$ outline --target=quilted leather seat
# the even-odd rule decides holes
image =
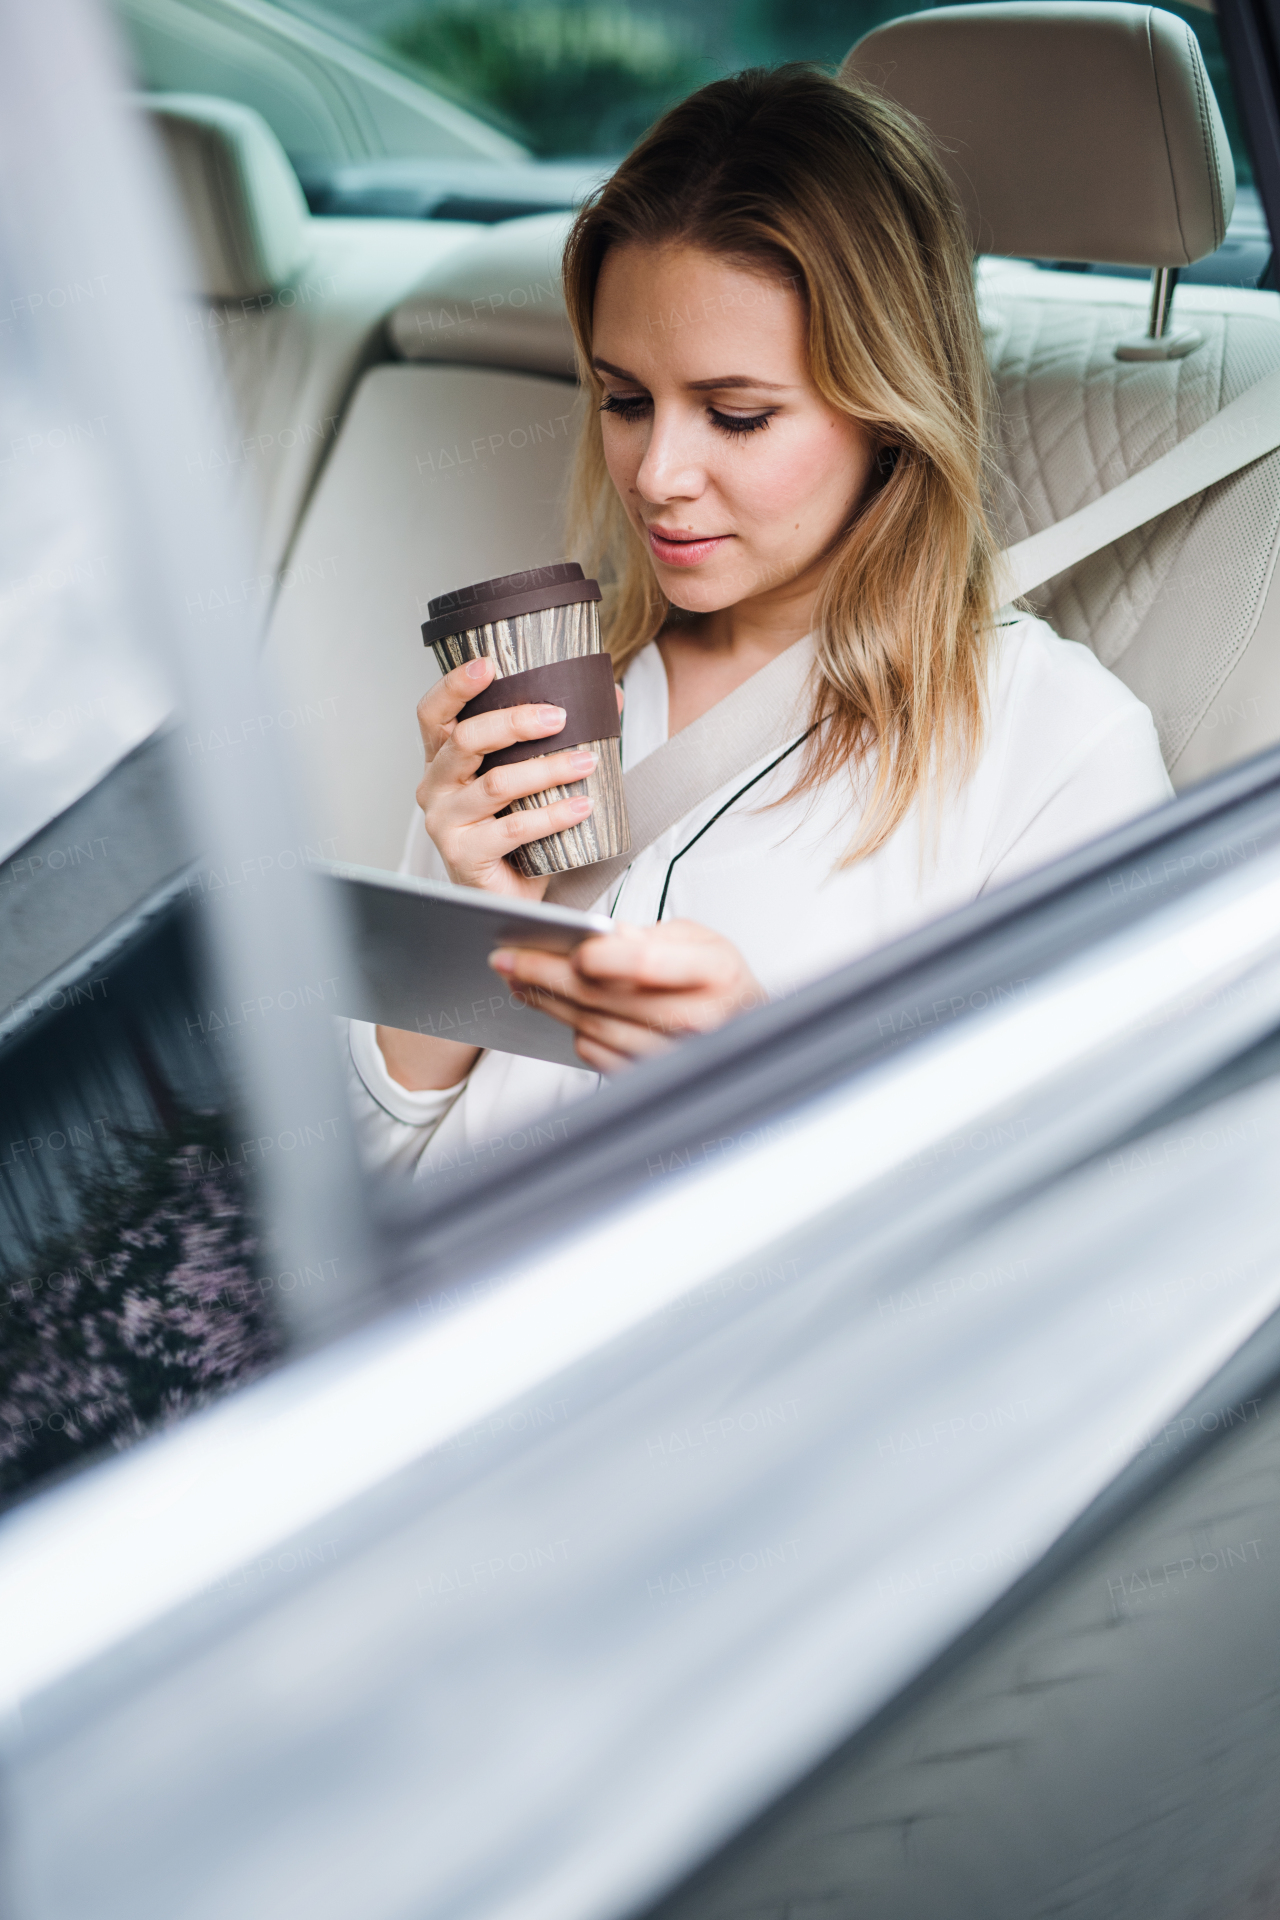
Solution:
[[[895,20],[859,41],[844,64],[924,119],[934,131],[983,251],[979,283],[998,400],[1001,480],[996,512],[1009,542],[1049,526],[1149,464],[1280,364],[1280,296],[1249,290],[1186,286],[1175,295],[1178,321],[1198,329],[1203,342],[1185,357],[1137,363],[1115,358],[1116,343],[1141,329],[1147,295],[1138,282],[1096,274],[1052,273],[1000,254],[1170,268],[1190,263],[1220,245],[1235,188],[1225,136],[1195,39],[1182,21],[1158,9],[1091,0],[962,5]],[[1183,786],[1280,739],[1280,592],[1270,592],[1280,529],[1280,453],[1240,471],[1052,581],[1030,598],[1060,632],[1087,645],[1152,708],[1174,785]]]
[[[1151,707],[1175,785],[1183,785],[1280,737],[1280,687],[1274,605],[1266,628],[1261,621],[1280,531],[1280,456],[1271,455],[1214,486],[1047,584],[1031,598],[1059,632],[1084,642]],[[1000,402],[1001,516],[1010,541],[1052,524],[1152,462],[1266,374],[1280,368],[1280,312],[1197,309],[1193,317],[1205,343],[1185,359],[1147,364],[1117,361],[1114,342],[1134,327],[1132,305],[1045,299],[1042,273],[1018,269],[986,276],[990,357]],[[1235,673],[1242,684],[1260,673],[1268,700],[1231,691]],[[1111,282],[1122,294],[1134,283]]]

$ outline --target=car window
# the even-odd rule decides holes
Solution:
[[[343,1155],[341,1090],[314,1098],[272,1056],[311,1014],[322,1048],[330,1036],[324,966],[241,934],[309,855],[305,832],[256,802],[238,858],[218,857],[209,783],[222,784],[232,812],[254,785],[253,754],[231,744],[263,705],[244,679],[224,714],[183,677],[175,634],[232,580],[253,584],[199,452],[219,439],[209,394],[192,373],[191,337],[156,265],[145,154],[122,158],[119,137],[104,140],[94,181],[69,192],[57,166],[12,168],[14,219],[0,242],[0,326],[7,366],[0,392],[0,675],[4,688],[0,786],[0,1504],[143,1440],[272,1369],[297,1340],[296,1301],[330,1298],[355,1271],[316,1215]],[[293,1231],[275,1234],[262,1195],[306,1159],[326,1163]],[[195,644],[226,693],[237,639],[223,630],[214,650],[206,627]],[[259,1071],[272,1075],[285,1105],[271,1121],[251,1087]],[[14,123],[21,154],[37,152],[40,129]],[[151,346],[140,348],[130,302],[138,297]],[[235,980],[222,964],[238,946],[244,966]],[[156,608],[178,586],[169,614]]]
[[[760,0],[755,10],[410,14],[405,1],[330,9],[267,0],[120,0],[151,89],[251,104],[292,156],[315,213],[308,221],[284,159],[258,141],[279,220],[240,276],[182,283],[165,223],[181,203],[158,135],[148,148],[88,8],[24,13],[0,63],[0,1694],[14,1915],[95,1914],[104,1920],[257,1912],[264,1889],[305,1886],[316,1911],[639,1913],[847,1743],[912,1698],[932,1719],[901,1724],[872,1799],[827,1791],[831,1776],[665,1913],[1162,1911],[1213,1871],[1239,1909],[1271,1881],[1260,1712],[1274,1686],[1276,1318],[1280,1235],[1271,1198],[1280,1109],[1280,729],[1273,686],[1229,678],[1243,656],[1280,529],[1280,459],[1190,510],[1216,543],[1122,552],[1123,593],[1087,580],[1054,623],[1119,663],[1115,605],[1161,612],[1160,680],[1121,662],[1158,713],[1171,764],[1195,725],[1208,744],[1177,798],[619,1077],[590,1097],[523,1114],[497,1105],[429,1151],[420,1179],[362,1174],[339,1011],[350,1007],[353,947],[312,869],[336,846],[318,812],[378,648],[424,677],[415,598],[477,579],[470,532],[547,555],[572,371],[550,315],[544,360],[432,357],[432,315],[475,322],[522,283],[499,246],[493,280],[440,283],[519,212],[541,244],[666,99],[704,74],[794,53],[834,59],[872,15]],[[1036,420],[1014,321],[1032,308],[1068,463],[1130,373],[1081,343],[1090,263],[985,261],[1006,420]],[[1189,434],[1280,356],[1275,293],[1189,287],[1187,311],[1214,349],[1162,388]],[[353,780],[406,749],[389,831],[401,834],[421,762],[412,700],[378,683]],[[267,609],[290,615],[298,673],[271,699],[257,668]],[[1042,526],[1069,508],[1011,434],[1009,466]],[[977,1633],[999,1659],[967,1672],[967,1707],[937,1687]],[[1083,487],[1110,485],[1160,449],[1137,431]],[[1112,281],[1098,301],[1129,317],[1146,290]],[[975,1888],[975,1860],[1008,1868],[998,1901]],[[1238,718],[1258,759],[1217,741]],[[870,1845],[894,1899],[862,1875]]]
[[[710,79],[751,66],[801,60],[836,67],[860,36],[917,6],[878,0],[848,8],[829,0],[761,0],[757,6],[689,9],[669,0],[644,6],[448,4],[394,0],[259,0],[250,32],[241,12],[216,0],[195,13],[188,0],[115,0],[146,87],[223,94],[263,112],[293,158],[313,213],[346,216],[492,220],[576,202],[669,106]],[[1225,245],[1181,274],[1188,283],[1257,286],[1268,267],[1271,248],[1216,18],[1207,8],[1175,1],[1166,9],[1186,21],[1200,45],[1228,132],[1237,178],[1237,207]],[[355,118],[373,113],[374,132],[338,122],[315,84],[315,65],[337,49],[345,87],[360,94]],[[1044,263],[1079,272],[1088,262]],[[1141,277],[1142,269],[1111,269],[1125,277]]]
[[[704,81],[746,66],[799,60],[837,66],[856,39],[892,18],[921,10],[916,4],[869,0],[850,6],[835,0],[764,0],[751,7],[711,6],[691,9],[672,0],[636,7],[573,1],[563,5],[441,4],[435,0],[283,0],[292,12],[359,36],[409,63],[435,84],[443,83],[475,109],[498,119],[539,157],[619,156],[668,106]],[[1226,120],[1239,180],[1252,180],[1216,20],[1211,11],[1175,2],[1170,7],[1196,34]]]
[[[307,1234],[278,1249],[259,1216],[275,1168],[328,1164],[351,1144],[339,1081],[316,1103],[246,1128],[240,1044],[276,1088],[277,1040],[298,1020],[318,1034],[336,1008],[329,964],[254,965],[233,992],[213,974],[229,890],[200,839],[183,831],[186,777],[236,780],[265,721],[247,695],[227,726],[207,715],[156,734],[152,718],[78,785],[16,820],[0,875],[7,956],[0,1145],[5,1236],[0,1298],[11,1336],[0,1380],[0,1497],[142,1437],[266,1371],[359,1289],[359,1259],[343,1235]],[[497,226],[514,213],[569,205],[682,92],[749,61],[838,60],[851,39],[897,11],[763,5],[753,13],[374,6],[119,0],[140,78],[151,90],[208,92],[253,104],[287,147],[317,213],[405,216],[390,238],[431,243],[431,223]],[[385,314],[418,280],[430,246],[368,292],[367,333],[332,370],[332,400],[314,401],[255,378],[250,341],[299,317],[319,319],[336,282],[323,271],[247,300],[193,304],[174,318],[190,374],[200,349],[231,343],[225,370],[236,401],[263,402],[253,437],[220,428],[167,438],[181,449],[182,481],[208,509],[224,470],[293,461],[287,499],[265,526],[275,543],[267,561],[210,575],[202,558],[183,584],[206,648],[225,645],[235,623],[313,591],[319,615],[353,591],[365,596],[377,516],[303,514],[315,476],[352,420],[374,424],[385,456],[393,420],[419,433],[397,494],[420,516],[432,486],[465,506],[453,460],[475,429],[468,379],[451,370],[459,425],[437,431],[438,372],[380,365]],[[128,497],[114,465],[121,400],[113,380],[60,389],[56,377],[31,408],[18,381],[6,387],[11,572],[23,607],[35,592],[89,589],[78,606],[58,599],[59,618],[122,624],[103,543],[84,554],[58,549],[66,525],[26,538],[23,517],[48,500],[79,535],[93,521],[75,487]],[[552,380],[500,383],[512,406],[465,463],[478,471],[500,451],[513,493],[531,494],[523,459],[567,446],[571,404],[562,369]],[[1267,252],[1212,17],[1189,11],[1233,130],[1243,209],[1225,247],[1186,276],[1257,282]],[[388,851],[337,843],[309,817],[254,843],[249,880],[263,889],[322,855],[393,866],[414,783],[397,785]],[[6,328],[35,365],[66,311],[90,328],[111,276],[82,270],[37,299],[15,291]],[[306,605],[306,672],[266,719],[322,744],[344,706],[338,681],[322,679],[311,602]],[[82,675],[71,691],[15,709],[9,728],[34,765],[53,738],[96,723],[98,694]],[[536,1185],[573,1129],[560,1121],[495,1133],[469,1167],[529,1166]],[[664,1170],[706,1151],[686,1086],[654,1132],[652,1156]],[[408,599],[380,633],[416,675],[422,659]],[[313,75],[336,46],[349,61],[341,110]],[[958,996],[967,1011],[1005,983],[976,981]],[[320,508],[346,469],[331,459],[313,501]],[[926,1004],[954,1007],[958,987],[937,979]],[[391,754],[388,700],[373,762]],[[8,270],[15,289],[40,283],[19,261]],[[463,1169],[439,1157],[445,1199]],[[438,170],[429,192],[405,167]],[[259,39],[235,37],[251,14]]]

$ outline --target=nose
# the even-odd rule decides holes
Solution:
[[[698,437],[699,421],[690,417],[688,411],[678,405],[655,404],[645,453],[636,474],[636,487],[643,499],[655,505],[677,500],[697,499],[707,485],[707,474],[699,456]]]

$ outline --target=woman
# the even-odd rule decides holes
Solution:
[[[779,761],[751,767],[639,855],[598,906],[631,924],[622,934],[585,943],[572,960],[520,950],[494,956],[498,971],[573,1029],[581,1072],[389,1029],[350,1028],[367,1147],[376,1159],[428,1167],[460,1149],[497,1141],[635,1060],[820,974],[1158,804],[1171,793],[1149,712],[1081,646],[1058,639],[1042,621],[997,606],[996,547],[984,509],[990,397],[963,218],[922,128],[871,92],[808,70],[754,71],[708,86],[669,113],[579,215],[565,249],[565,293],[592,408],[578,452],[575,501],[583,564],[606,575],[605,643],[624,679],[623,764],[628,769],[793,644],[814,650],[810,722]],[[590,760],[561,751],[474,777],[483,753],[558,730],[560,710],[523,707],[456,722],[493,673],[486,660],[450,672],[418,707],[427,763],[404,863],[408,871],[535,899],[547,883],[517,876],[504,858],[515,842],[563,828],[589,808],[581,798],[498,817],[512,799],[581,777]]]

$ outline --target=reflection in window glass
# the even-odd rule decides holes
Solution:
[[[274,1276],[265,1278],[254,1182],[256,1168],[230,1112],[222,1020],[200,1004],[191,948],[199,941],[181,889],[176,900],[104,959],[37,992],[48,1013],[0,1036],[0,1504],[104,1452],[121,1449],[254,1378],[283,1357],[284,1338],[273,1300]],[[5,866],[14,890],[42,855],[23,851]],[[92,837],[83,827],[73,843],[108,857],[111,836]]]
[[[614,154],[626,151],[667,107],[714,75],[714,68],[681,23],[658,15],[644,16],[608,5],[540,6],[487,10],[471,6],[426,7],[390,33],[393,46],[432,76],[443,77],[462,98],[495,112],[539,156]]]
[[[528,0],[528,4],[488,4],[481,0],[290,0],[295,10],[367,33],[488,118],[495,118],[543,158],[622,154],[666,108],[701,83],[748,65],[807,59],[835,66],[858,38],[886,20],[921,9],[908,0],[710,0],[693,10],[679,0],[639,0],[628,7],[605,0]],[[1253,180],[1215,18],[1198,7],[1164,1],[1195,32],[1223,112],[1241,183]]]

